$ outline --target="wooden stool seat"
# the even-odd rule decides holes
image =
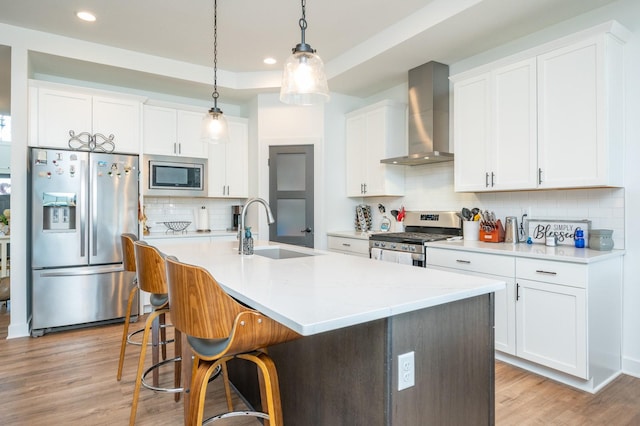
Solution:
[[[202,425],[206,389],[211,374],[220,366],[225,376],[225,390],[227,397],[229,412],[215,416],[209,420],[241,415],[250,415],[266,419],[264,425],[278,426],[283,424],[276,367],[265,350],[269,346],[299,338],[300,335],[261,313],[238,302],[226,293],[205,269],[179,262],[175,257],[170,256],[165,259],[170,303],[172,307],[172,320],[176,328],[186,335],[194,355],[187,424],[192,425]],[[230,390],[226,373],[226,362],[233,358],[240,358],[252,362],[257,366],[263,412],[248,411],[234,412],[230,400]]]
[[[180,387],[181,379],[181,335],[179,330],[175,328],[175,336],[173,340],[167,341],[165,331],[165,315],[170,312],[169,298],[166,281],[164,256],[155,247],[149,246],[145,241],[137,241],[133,243],[138,283],[140,290],[150,293],[150,302],[153,308],[145,323],[142,340],[130,417],[130,425],[134,426],[136,416],[140,390],[143,386],[154,391],[175,393],[175,401],[179,401],[180,393],[184,390]],[[174,363],[174,387],[167,388],[158,386],[159,368],[169,363]],[[164,342],[175,342],[174,349],[174,358],[166,359],[166,348],[163,344],[163,361],[159,361],[159,353],[160,339]],[[145,369],[146,348],[149,342],[150,334],[152,339],[152,366]],[[153,373],[153,384],[146,382],[146,375]]]
[[[123,332],[117,374],[117,380],[121,381],[125,353],[127,344],[135,344],[140,345],[141,343],[133,340],[131,337],[144,331],[142,329],[137,330],[129,334],[129,327],[131,320],[131,314],[133,303],[137,302],[137,296],[139,292],[139,288],[137,284],[137,277],[134,276],[131,289],[128,298],[127,306],[124,321]],[[134,247],[134,242],[138,240],[136,235],[129,233],[121,234],[121,245],[123,257],[123,270],[135,273],[136,271]]]

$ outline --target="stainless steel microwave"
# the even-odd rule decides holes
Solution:
[[[145,195],[164,196],[207,197],[207,159],[150,155],[144,156],[145,166],[145,187],[143,192]]]

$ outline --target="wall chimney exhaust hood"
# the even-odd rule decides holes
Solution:
[[[410,70],[408,74],[408,95],[409,105],[408,128],[408,156],[385,159],[380,161],[385,164],[406,165],[411,166],[452,161],[454,155],[449,152],[449,69],[447,65],[432,61]]]

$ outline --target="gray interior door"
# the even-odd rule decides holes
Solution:
[[[269,146],[269,203],[275,216],[276,224],[269,227],[269,240],[308,247],[314,247],[314,194],[313,145],[289,145],[285,146]]]

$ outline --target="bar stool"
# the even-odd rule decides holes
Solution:
[[[121,380],[123,366],[126,348],[127,344],[140,345],[141,342],[133,341],[132,337],[144,331],[144,329],[137,330],[129,334],[129,327],[132,307],[139,289],[135,275],[133,281],[133,286],[130,291],[126,311],[121,344],[117,375],[117,381]],[[129,233],[121,234],[121,245],[123,257],[123,270],[135,273],[136,271],[134,247],[134,242],[138,240],[136,235]]]
[[[134,425],[136,416],[140,390],[141,386],[155,391],[175,393],[175,401],[179,401],[180,393],[184,390],[180,387],[181,377],[181,334],[179,329],[175,328],[174,343],[174,358],[164,360],[160,362],[158,347],[160,343],[159,338],[166,340],[166,335],[160,332],[163,328],[165,314],[170,313],[166,280],[164,256],[160,251],[143,241],[135,241],[134,246],[135,259],[139,289],[150,293],[150,299],[153,309],[146,321],[142,340],[130,418],[130,425]],[[163,388],[158,386],[159,367],[169,363],[174,363],[174,388]],[[152,366],[145,370],[144,365],[150,332],[152,336]],[[153,373],[153,384],[147,383],[145,379],[149,372]]]
[[[265,419],[265,425],[279,426],[283,423],[278,380],[275,364],[266,352],[266,347],[299,338],[300,335],[259,312],[241,304],[227,294],[210,274],[203,268],[182,263],[172,256],[168,256],[166,260],[167,282],[174,326],[186,335],[194,355],[187,425],[202,425],[206,390],[209,378],[220,364],[225,375],[224,385],[230,411],[230,391],[226,373],[226,362],[234,358],[240,358],[254,363],[258,369],[262,409],[267,412],[248,411],[223,413],[210,418],[207,422],[223,418],[248,415]]]

